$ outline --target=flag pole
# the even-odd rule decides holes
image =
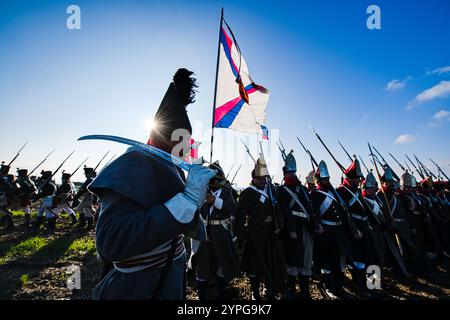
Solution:
[[[224,11],[222,7],[221,11],[221,15],[219,33],[218,45],[217,56],[216,70],[215,85],[213,102],[212,123],[211,142],[210,159],[210,163],[212,163],[213,159],[213,150],[214,132],[215,118],[216,98],[217,93],[218,73],[219,64],[220,50],[220,41],[223,22],[223,13]]]

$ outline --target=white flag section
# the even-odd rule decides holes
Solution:
[[[216,99],[214,118],[214,127],[223,128],[227,128],[243,132],[264,134],[263,128],[265,128],[266,112],[265,112],[269,97],[269,92],[266,88],[255,84],[250,76],[247,65],[236,44],[223,27],[220,34],[220,47],[217,84]]]

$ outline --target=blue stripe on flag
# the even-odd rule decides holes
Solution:
[[[241,99],[222,119],[215,125],[215,127],[226,128],[228,128],[234,121],[236,117],[240,111],[244,103],[244,100]]]

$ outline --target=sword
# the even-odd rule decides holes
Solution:
[[[135,147],[139,150],[145,152],[145,153],[154,155],[167,161],[172,162],[176,166],[184,170],[189,171],[192,165],[177,157],[172,155],[171,154],[160,149],[144,143],[137,141],[117,136],[109,135],[86,135],[88,136],[83,136],[78,139],[78,141],[91,140],[104,140],[111,141],[131,146]]]

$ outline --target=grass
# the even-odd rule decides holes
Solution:
[[[3,263],[9,260],[19,257],[26,257],[34,254],[40,250],[44,247],[49,243],[49,239],[38,236],[35,236],[25,240],[18,244],[13,246],[7,250],[4,256],[0,258],[0,263]]]
[[[26,284],[27,283],[28,283],[30,279],[28,274],[22,274],[20,277],[21,288],[22,286],[23,288]]]
[[[79,239],[74,240],[72,243],[68,248],[66,252],[66,255],[72,256],[89,255],[95,255],[96,251],[95,242],[91,237],[87,236],[86,236]]]

